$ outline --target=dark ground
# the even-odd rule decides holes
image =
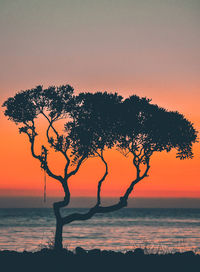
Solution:
[[[144,254],[143,249],[137,249],[134,251],[129,251],[125,253],[110,251],[101,251],[98,249],[87,251],[81,248],[76,248],[75,253],[64,249],[58,252],[54,250],[46,248],[36,252],[31,252],[23,251],[25,252],[7,251],[0,251],[0,271],[4,272],[11,271],[53,271],[97,271],[139,271],[137,272],[146,271],[177,271],[175,272],[184,271],[200,271],[200,255],[193,253],[195,252],[190,251],[182,253],[164,254]]]

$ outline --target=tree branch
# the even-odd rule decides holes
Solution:
[[[77,164],[76,168],[74,170],[67,174],[67,179],[71,177],[71,176],[76,174],[78,171],[82,163],[86,157],[83,155]]]
[[[59,135],[55,128],[52,126],[53,120],[50,120],[46,114],[45,115],[43,111],[41,111],[41,113],[48,121],[51,127],[55,133],[58,139],[59,137]],[[54,121],[55,121],[55,120],[54,119]]]
[[[64,156],[67,161],[66,166],[65,164],[64,175],[64,179],[68,178],[67,177],[67,174],[68,168],[70,164],[70,160],[67,154],[67,148],[66,150],[62,150],[62,149],[57,150],[56,145],[50,140],[49,133],[49,131],[51,127],[56,135],[58,141],[60,136],[59,134],[55,128],[54,129],[53,123],[55,120],[49,119],[47,115],[42,111],[41,110],[41,114],[46,118],[49,123],[49,125],[46,132],[47,139],[48,141],[56,150],[61,152]],[[57,120],[59,119],[55,119]]]
[[[99,206],[95,206],[88,211],[89,212],[83,213],[74,213],[65,217],[62,219],[62,223],[63,225],[68,224],[74,221],[81,220],[81,221],[90,219],[91,218],[96,214],[99,213],[106,213],[115,211],[120,209],[126,206],[127,206],[127,202],[124,202],[126,201],[120,199],[120,200],[117,204],[105,207]]]
[[[62,184],[63,178],[63,177],[59,175],[59,176],[52,173],[52,171],[50,170],[48,165],[46,161],[45,166],[45,168],[44,168],[48,175],[53,178],[60,181]]]
[[[74,213],[63,218],[62,220],[62,224],[64,225],[70,223],[74,221],[81,220],[86,220],[92,218],[95,214],[100,213],[106,213],[115,211],[127,206],[127,202],[128,198],[134,187],[137,183],[145,177],[147,176],[148,171],[150,167],[149,163],[149,159],[148,158],[145,171],[143,175],[135,179],[131,184],[125,193],[124,196],[122,196],[117,204],[104,207],[97,205],[91,208],[88,212],[84,213]]]
[[[137,177],[131,184],[127,190],[122,198],[127,201],[127,200],[135,185],[145,177],[146,177],[149,170],[150,169],[149,158],[147,158],[146,161],[146,168],[142,176],[140,176],[140,171],[139,166],[140,165],[136,166],[137,173]]]
[[[63,201],[56,202],[53,204],[54,212],[55,216],[59,223],[60,221],[61,223],[62,219],[60,212],[60,208],[64,207],[68,205],[70,201],[70,193],[69,189],[68,184],[62,177],[54,174],[49,168],[46,159],[45,162],[41,155],[36,155],[34,148],[35,144],[35,138],[37,134],[36,134],[35,130],[34,121],[31,128],[28,124],[28,128],[31,129],[31,135],[28,131],[24,132],[28,135],[30,143],[31,143],[31,150],[32,156],[40,161],[44,165],[44,169],[50,177],[51,177],[61,182],[63,188],[65,193],[65,197],[64,197]],[[50,124],[47,130],[47,137],[48,141],[50,140],[48,132],[49,132],[50,126]]]
[[[103,182],[108,174],[108,166],[105,160],[104,159],[103,155],[103,151],[101,151],[101,154],[98,154],[103,162],[105,166],[106,170],[105,168],[105,172],[103,176],[99,181],[98,183],[97,198],[97,204],[95,205],[99,206],[101,203],[101,199],[100,195],[101,191],[101,186]]]
[[[66,151],[60,150],[59,150],[64,156],[67,162],[64,169],[64,179],[68,178],[67,177],[67,172],[70,162],[70,160],[68,156],[67,155]],[[58,151],[56,148],[56,146],[51,140],[49,136],[49,132],[50,128],[53,128],[51,121],[47,129],[46,134],[48,142]],[[58,133],[57,140],[59,136],[59,135]]]
[[[134,151],[132,151],[133,157],[133,163],[136,168],[136,174],[137,180],[140,176],[140,170],[139,166],[140,162],[139,158]]]
[[[47,162],[48,161],[43,161],[43,160],[42,156],[38,155],[37,156],[34,149],[35,143],[35,139],[36,135],[37,135],[35,131],[35,127],[32,127],[32,136],[30,133],[26,132],[24,132],[28,135],[30,143],[31,143],[31,152],[33,157],[37,159],[46,166],[44,167],[46,168],[44,168],[48,175],[53,178],[56,179],[62,183],[63,179],[62,177],[54,174],[52,172],[49,168]]]

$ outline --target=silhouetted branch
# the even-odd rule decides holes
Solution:
[[[50,120],[42,111],[43,116],[48,120],[49,124],[48,129],[47,128],[46,134],[48,141],[56,150],[61,152],[65,157],[68,162],[69,160],[69,156],[68,158],[66,151],[69,149],[67,148],[64,150],[60,149],[58,150],[55,144],[51,140],[49,136],[49,131],[51,127],[52,129],[56,135],[57,139],[58,140],[59,140],[61,136],[59,134],[53,125],[54,122],[57,121],[58,121],[58,119],[54,120],[56,119],[53,120],[53,119]]]
[[[51,119],[51,121],[46,114],[45,115],[43,111],[41,111],[41,114],[46,118],[49,123],[49,125],[46,132],[47,139],[50,144],[56,149],[54,150],[61,152],[64,156],[67,162],[64,169],[64,179],[68,178],[67,177],[67,174],[68,168],[70,164],[70,160],[67,154],[67,149],[69,148],[66,148],[66,150],[60,149],[57,148],[56,143],[55,145],[53,139],[51,140],[49,135],[49,131],[51,127],[52,129],[56,135],[58,141],[60,137],[60,136],[56,129],[54,128],[53,123],[55,120]],[[57,120],[59,119],[55,119]]]
[[[116,147],[116,150],[120,152],[123,156],[127,158],[129,153],[130,153],[130,150],[129,149],[119,148],[121,147]]]
[[[124,195],[125,196],[122,196],[117,204],[108,206],[107,207],[103,207],[99,205],[96,205],[89,210],[88,212],[84,213],[74,213],[63,218],[62,220],[62,224],[64,225],[70,223],[74,221],[81,220],[81,221],[86,220],[92,218],[95,214],[100,213],[106,213],[115,211],[127,206],[127,204],[128,198],[134,187],[137,183],[147,176],[148,171],[150,167],[149,162],[149,158],[147,161],[146,168],[142,176],[136,178],[130,185]]]
[[[108,173],[108,166],[103,156],[103,151],[101,151],[101,154],[98,154],[103,162],[105,166],[106,170],[105,168],[105,172],[103,176],[99,181],[98,183],[97,198],[97,204],[95,205],[99,206],[101,203],[101,199],[100,195],[101,191],[101,186],[106,177]]]
[[[52,173],[52,171],[50,170],[48,165],[46,161],[45,166],[45,168],[44,168],[48,175],[53,178],[60,181],[62,184],[63,178],[63,177],[59,175],[59,176]]]
[[[146,160],[146,168],[142,176],[140,176],[140,171],[141,173],[139,166],[134,165],[136,166],[137,173],[137,177],[131,184],[127,190],[122,198],[126,200],[127,200],[135,185],[145,177],[147,177],[147,174],[150,168],[149,159],[148,157]]]
[[[71,177],[71,176],[76,174],[78,171],[81,165],[86,158],[86,157],[84,154],[78,162],[75,169],[69,173],[67,175],[67,179]]]
[[[59,137],[59,135],[55,128],[52,126],[53,121],[56,121],[54,120],[50,120],[46,114],[45,115],[43,111],[41,111],[41,114],[46,118],[49,123],[51,128],[52,128],[55,133],[58,139]]]
[[[35,138],[37,134],[35,131],[34,122],[33,125],[31,128],[32,131],[31,135],[28,131],[24,131],[24,133],[28,135],[30,143],[31,143],[31,150],[32,156],[40,161],[43,166],[44,170],[46,171],[49,176],[61,182],[62,184],[63,179],[62,177],[54,174],[49,168],[48,163],[47,165],[47,160],[44,161],[44,160],[41,155],[36,155],[34,148],[35,146]],[[30,129],[30,126],[29,127]]]
[[[48,142],[58,151],[60,151],[64,156],[67,162],[64,169],[64,179],[68,178],[67,177],[67,172],[70,162],[70,160],[66,152],[67,151],[63,151],[62,149],[57,150],[59,149],[56,148],[56,144],[54,144],[53,140],[51,140],[49,136],[49,132],[50,128],[52,128],[53,127],[51,123],[50,123],[47,129],[46,134]]]
[[[133,151],[132,150],[133,158],[133,163],[136,168],[136,175],[138,179],[140,176],[140,172],[139,163],[140,165],[139,159],[135,152]]]
[[[31,138],[30,137],[28,134],[31,145],[31,152],[33,157],[39,160],[40,160],[41,163],[41,156],[40,155],[36,155],[34,149],[35,137]]]
[[[62,223],[63,225],[71,223],[71,222],[81,220],[81,221],[90,219],[91,218],[96,214],[99,213],[106,213],[115,211],[127,206],[127,202],[120,198],[120,200],[117,204],[108,206],[107,207],[97,206],[92,207],[88,212],[84,213],[74,213],[65,217],[62,219]]]

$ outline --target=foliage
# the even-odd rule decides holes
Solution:
[[[66,123],[65,127],[69,134],[69,136],[72,142],[73,151],[78,157],[87,152],[87,156],[95,156],[98,152],[102,151],[106,148],[112,148],[117,141],[118,136],[116,127],[117,125],[117,115],[122,98],[122,97],[116,94],[110,94],[106,92],[102,93],[98,92],[93,94],[91,93],[82,93],[77,96],[75,101],[76,105],[76,109],[74,112],[73,110],[72,119],[74,121]]]
[[[193,124],[186,119],[183,115],[177,112],[169,111],[155,105],[151,104],[149,99],[145,98],[140,98],[135,95],[133,95],[123,101],[120,112],[121,123],[119,140],[117,144],[120,149],[126,150],[140,157],[141,162],[145,163],[145,160],[151,156],[156,151],[160,152],[164,150],[168,152],[174,147],[177,151],[177,155],[180,159],[191,158],[193,157],[192,149],[192,145],[197,139],[197,133],[193,127]]]
[[[49,144],[57,151],[61,151],[65,152],[71,147],[75,162],[81,156],[89,157],[88,156],[96,155],[97,150],[102,150],[116,146],[125,154],[129,152],[142,155],[141,162],[145,162],[146,158],[152,155],[154,151],[161,151],[165,150],[168,152],[174,147],[177,151],[177,156],[181,159],[188,158],[192,158],[192,143],[196,142],[197,134],[192,123],[187,120],[183,115],[177,112],[168,111],[150,103],[150,99],[140,97],[133,95],[124,100],[117,93],[113,94],[105,92],[89,93],[82,93],[77,96],[73,96],[73,88],[67,84],[59,87],[52,86],[46,89],[39,86],[30,90],[19,92],[13,97],[4,102],[3,106],[6,107],[5,114],[11,120],[17,124],[21,123],[25,125],[19,128],[20,133],[28,133],[30,137],[36,136],[34,121],[41,113],[49,122],[49,129],[52,128],[54,122],[60,119],[68,118],[68,122],[64,125],[68,136],[58,134],[56,138],[49,137]],[[44,153],[44,146],[41,151]]]

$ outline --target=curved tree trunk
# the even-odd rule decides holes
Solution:
[[[55,238],[54,245],[54,249],[58,250],[62,250],[63,246],[62,242],[63,226],[62,221],[57,219],[56,220],[56,227]]]
[[[63,228],[64,224],[63,223],[63,219],[61,215],[60,209],[67,206],[69,204],[70,200],[70,193],[66,182],[64,186],[64,183],[63,186],[65,193],[65,197],[63,201],[56,202],[53,204],[53,208],[56,219],[56,229],[55,233],[54,248],[56,250],[61,250],[63,247],[62,240]]]

